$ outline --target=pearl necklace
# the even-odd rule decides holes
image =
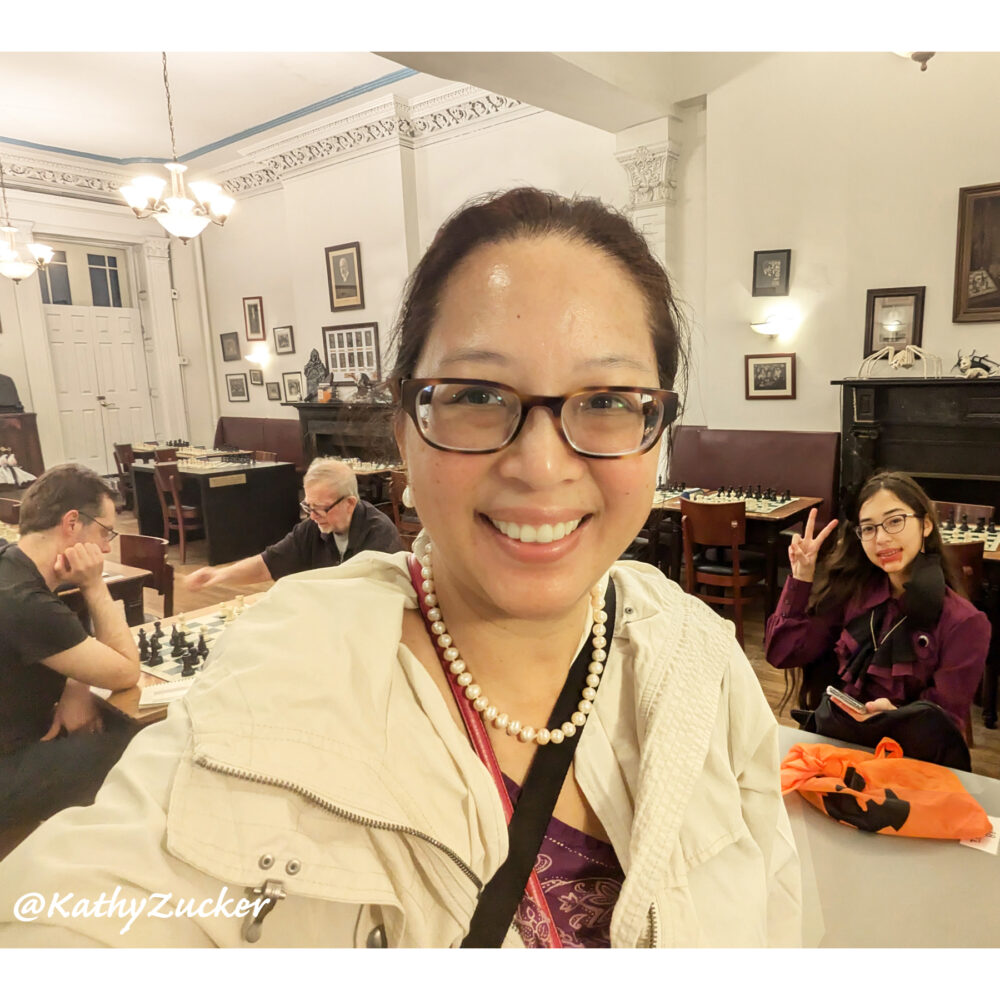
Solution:
[[[606,658],[606,620],[605,603],[598,584],[591,591],[590,596],[593,620],[592,635],[592,660],[577,709],[561,727],[550,730],[546,728],[536,729],[510,717],[493,705],[473,678],[447,630],[436,596],[431,556],[431,545],[427,544],[424,555],[420,558],[422,579],[423,601],[427,608],[426,617],[451,674],[467,698],[486,723],[525,743],[534,742],[541,747],[550,743],[558,745],[566,738],[570,738],[585,724],[593,706]]]

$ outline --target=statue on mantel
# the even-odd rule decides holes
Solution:
[[[318,350],[314,348],[311,353],[304,367],[304,372],[306,379],[307,393],[304,401],[316,402],[318,394],[318,388],[321,383],[328,382],[330,377],[329,370],[320,357]]]
[[[940,357],[932,354],[913,344],[898,348],[890,345],[865,358],[859,370],[858,378],[871,378],[891,376],[903,370],[912,368],[919,359],[923,365],[923,377],[940,377],[942,365]],[[886,362],[889,368],[889,372],[877,372],[876,365],[880,362]],[[930,365],[931,372],[928,376],[928,365]]]
[[[960,376],[968,379],[972,379],[992,376],[1000,374],[1000,364],[985,355],[977,354],[974,348],[971,352],[964,352],[959,348],[957,363],[951,367],[953,372],[957,368]]]

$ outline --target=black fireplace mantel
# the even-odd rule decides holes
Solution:
[[[969,379],[959,378],[904,378],[838,379],[830,384],[842,386],[841,509],[868,476],[881,467],[907,472],[917,478],[934,499],[990,504],[1000,507],[1000,378]]]
[[[393,433],[394,406],[386,404],[361,402],[347,402],[336,400],[328,403],[310,403],[300,402],[291,404],[298,412],[302,433],[304,454],[307,464],[317,457],[327,456],[350,458],[394,464],[400,460]]]

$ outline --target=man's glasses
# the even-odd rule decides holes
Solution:
[[[879,524],[866,524],[858,526],[854,529],[857,536],[864,541],[871,541],[876,537],[878,528],[882,528],[889,534],[898,534],[905,528],[907,518],[919,518],[920,515],[907,513],[891,515]]]
[[[324,516],[337,505],[347,498],[346,494],[331,504],[325,507],[314,506],[302,500],[299,505],[301,510],[308,515],[315,514],[319,516]]]
[[[120,533],[107,526],[90,515],[82,511],[78,511],[79,516],[85,518],[89,521],[96,524],[103,529],[103,540],[108,543],[112,542]]]
[[[666,426],[677,417],[678,394],[666,389],[613,386],[587,387],[563,396],[526,395],[509,386],[486,380],[445,378],[405,379],[398,386],[403,410],[409,415],[422,438],[431,446],[446,451],[479,454],[500,451],[518,436],[532,407],[543,406],[553,414],[562,437],[574,451],[586,457],[611,458],[643,453],[654,447]]]

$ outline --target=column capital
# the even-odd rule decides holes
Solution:
[[[144,256],[147,260],[154,261],[160,259],[165,260],[169,258],[170,240],[165,237],[145,237],[142,243],[142,251]]]
[[[676,173],[680,150],[679,143],[668,141],[646,144],[616,153],[615,157],[628,176],[629,190],[628,209],[673,205],[676,200]]]

